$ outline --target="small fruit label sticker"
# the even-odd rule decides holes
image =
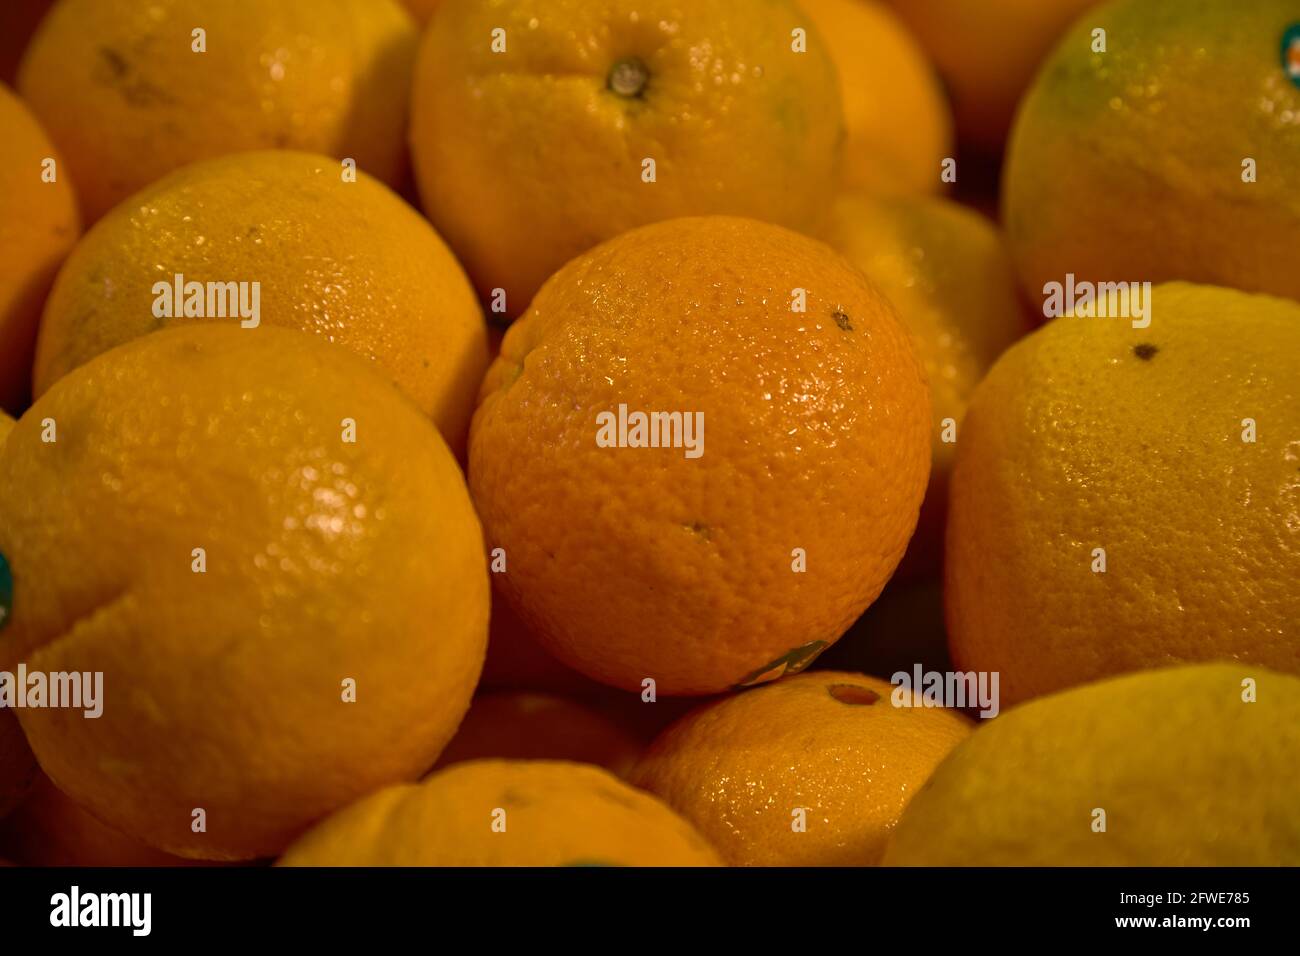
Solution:
[[[1300,22],[1288,28],[1283,35],[1281,52],[1283,65],[1294,84],[1300,88]]]
[[[7,560],[4,555],[0,553],[0,630],[4,629],[8,622],[12,606],[13,594],[13,584],[12,577]]]

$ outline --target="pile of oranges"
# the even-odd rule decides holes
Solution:
[[[0,377],[0,520],[0,857],[24,865],[619,865],[1300,864],[1300,38],[1296,0],[291,0],[20,0],[0,16]]]

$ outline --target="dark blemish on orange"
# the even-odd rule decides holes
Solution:
[[[1133,354],[1142,360],[1149,361],[1157,354],[1158,350],[1157,346],[1147,343],[1143,343],[1133,347]]]
[[[113,78],[118,79],[122,78],[128,72],[128,65],[125,59],[116,51],[107,47],[101,47],[98,51]]]
[[[880,699],[879,695],[868,688],[849,684],[837,684],[829,687],[828,692],[832,698],[843,704],[857,706],[866,706],[876,704]]]
[[[843,331],[853,331],[853,327],[850,320],[849,316],[845,313],[841,311],[835,311],[832,316],[838,327]]]

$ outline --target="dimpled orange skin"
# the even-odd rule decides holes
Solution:
[[[276,854],[307,825],[372,789],[419,776],[433,763],[469,704],[487,640],[488,580],[481,531],[455,460],[428,420],[354,356],[306,334],[265,326],[251,330],[199,323],[142,337],[86,364],[41,396],[12,432],[0,457],[0,547],[14,575],[14,611],[0,637],[0,668],[25,660],[32,670],[103,672],[103,715],[88,720],[76,709],[22,709],[18,716],[40,764],[59,788],[114,828],[175,855],[208,859],[252,859]],[[192,809],[206,809],[207,832],[193,831]],[[57,422],[56,442],[42,441],[47,417]],[[346,678],[355,681],[356,704],[345,702]],[[355,443],[342,430],[345,417],[356,422]],[[205,550],[206,570],[194,573],[198,547]]]
[[[444,0],[423,39],[412,97],[411,142],[415,172],[425,210],[456,251],[485,300],[504,288],[508,315],[520,315],[543,282],[570,258],[633,227],[679,216],[717,213],[750,216],[800,229],[812,228],[826,212],[835,181],[844,126],[836,71],[806,14],[788,0],[736,4],[730,0],[646,0],[630,5],[623,0]],[[609,88],[611,68],[623,59],[637,58],[649,74],[638,95],[620,95]],[[808,31],[807,52],[792,51],[794,29]],[[505,30],[506,52],[492,52],[493,30]],[[656,162],[656,180],[643,182],[643,160]]]
[[[41,306],[58,269],[80,234],[80,218],[66,165],[26,106],[6,87],[0,84],[0,265],[0,400],[0,406],[15,412],[26,402],[29,392],[32,355],[34,350]],[[43,181],[45,159],[54,159],[55,182]]]
[[[69,258],[45,306],[33,382],[38,397],[62,376],[97,354],[147,332],[195,319],[155,317],[153,284],[182,274],[187,281],[259,281],[261,322],[314,332],[370,359],[435,422],[453,448],[463,448],[477,388],[487,364],[486,334],[481,311],[469,282],[450,251],[426,221],[383,185],[359,171],[356,182],[344,182],[338,161],[306,153],[266,151],[219,158],[184,168],[139,193],[95,225]],[[238,325],[239,317],[213,320]]]
[[[890,8],[867,0],[800,0],[826,43],[840,75],[847,130],[843,168],[844,184],[877,192],[938,192],[942,187],[941,162],[952,153],[952,116],[937,76],[915,39]]]
[[[416,785],[392,787],[373,794],[329,818],[307,834],[284,854],[278,866],[718,866],[718,855],[690,825],[653,796],[628,786],[606,771],[590,765],[543,760],[475,760],[442,770]],[[493,829],[498,820],[505,830]]]
[[[673,725],[653,743],[633,772],[631,782],[659,796],[698,828],[731,866],[862,866],[880,863],[889,835],[910,799],[949,752],[972,732],[972,722],[958,712],[940,708],[896,707],[890,701],[896,687],[883,680],[849,672],[814,671],[707,704]],[[796,808],[805,810],[806,830],[794,831]]]
[[[247,150],[290,148],[354,158],[359,167],[396,187],[408,166],[403,138],[409,86],[418,37],[414,21],[394,0],[235,0],[150,0],[60,0],[47,16],[28,49],[20,69],[19,88],[69,160],[87,221],[93,222],[126,197],[178,167],[205,158]],[[192,29],[206,29],[206,53],[192,52]]]
[[[945,602],[951,654],[958,670],[999,670],[1003,706],[1115,674],[1185,661],[1235,660],[1300,674],[1300,391],[1300,305],[1283,299],[1181,282],[1153,287],[1149,329],[1134,329],[1128,319],[1058,317],[1005,353],[975,391],[964,421],[952,480],[945,560]],[[1256,420],[1256,441],[1242,441],[1245,417]],[[1105,573],[1093,572],[1097,547],[1105,550]]]
[[[471,432],[469,481],[492,548],[504,547],[509,565],[496,581],[542,644],[565,663],[604,683],[634,691],[652,677],[661,695],[713,693],[808,662],[817,642],[834,642],[880,591],[900,558],[915,525],[929,470],[929,395],[919,362],[893,309],[857,270],[819,242],[771,225],[728,217],[701,217],[656,224],[626,234],[573,261],[549,281],[524,317],[508,331],[501,355],[489,370]],[[616,411],[622,402],[631,411],[703,413],[704,453],[688,460],[684,448],[615,448],[597,446],[597,414]],[[806,312],[792,311],[794,289],[806,290]],[[806,572],[795,572],[796,549],[803,549]]]

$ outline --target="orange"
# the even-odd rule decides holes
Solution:
[[[876,191],[937,192],[941,187],[941,165],[945,157],[952,156],[952,117],[938,78],[916,41],[892,10],[871,0],[799,0],[826,42],[840,77],[840,90],[845,112],[847,133],[842,179],[847,185]]]
[[[391,787],[373,794],[324,821],[289,849],[279,863],[288,866],[715,866],[718,857],[693,828],[655,798],[626,785],[606,771],[589,765],[551,761],[508,761],[482,760],[459,764],[435,774],[419,784]]]
[[[645,0],[634,5],[621,0],[444,0],[423,39],[412,97],[411,140],[415,171],[425,209],[461,259],[485,300],[503,289],[508,315],[520,315],[545,279],[572,257],[635,226],[679,216],[719,212],[749,216],[797,228],[812,227],[826,213],[835,179],[843,121],[836,74],[825,47],[793,0],[738,5],[730,0]]]
[[[487,377],[471,430],[470,485],[492,549],[504,548],[508,568],[495,579],[543,645],[565,663],[604,683],[639,692],[647,678],[668,696],[712,693],[800,669],[844,631],[879,592],[894,569],[914,528],[929,469],[929,402],[922,370],[893,308],[859,272],[823,244],[772,225],[728,217],[701,217],[656,224],[626,233],[568,264],[547,283],[526,315],[511,328]],[[636,447],[651,435],[632,418],[654,414],[661,447]]]
[[[948,756],[904,813],[885,856],[885,865],[972,866],[1300,866],[1300,775],[1300,680],[1243,662],[1160,668],[1097,682],[1030,702],[984,724]]]
[[[488,585],[482,533],[455,459],[430,422],[362,361],[314,336],[268,326],[250,330],[201,322],[144,336],[92,360],[57,383],[21,419],[0,453],[0,550],[13,574],[12,611],[0,636],[0,669],[24,660],[31,671],[102,673],[102,714],[87,720],[83,709],[25,708],[17,712],[32,749],[55,785],[109,826],[159,849],[190,858],[245,859],[275,855],[309,824],[373,789],[416,777],[430,767],[464,715],[481,665],[487,633]]]
[[[633,773],[633,782],[657,795],[695,825],[731,865],[824,866],[864,866],[879,863],[889,834],[909,800],[947,753],[971,732],[970,721],[951,710],[893,705],[896,687],[879,679],[846,672],[822,671],[807,673],[704,706],[669,728],[649,749]],[[913,699],[899,690],[899,699]]]
[[[499,692],[476,696],[454,737],[440,756],[436,768],[480,758],[561,760],[599,765],[620,776],[625,775],[640,752],[639,742],[616,723],[598,712],[576,701],[557,696],[532,692]]]
[[[1017,103],[1056,41],[1077,18],[1100,0],[886,0],[916,35],[936,65],[951,98],[960,140],[979,152],[996,155],[1002,151]]]
[[[218,158],[179,170],[135,196],[95,225],[69,258],[44,309],[34,375],[37,396],[65,374],[101,352],[160,327],[191,321],[182,314],[183,297],[173,296],[172,317],[158,316],[158,281],[175,286],[175,275],[200,283],[259,283],[260,320],[318,334],[363,355],[431,417],[454,448],[462,447],[487,357],[484,323],[471,286],[449,250],[424,219],[380,183],[361,172],[354,182],[344,181],[339,163],[324,157],[284,151],[265,151]],[[223,324],[253,322],[234,315],[233,300]]]
[[[915,535],[900,573],[915,576],[939,572],[949,480],[962,418],[971,392],[1001,352],[1031,327],[1018,295],[1015,273],[997,227],[980,213],[950,201],[929,197],[871,198],[859,192],[846,192],[836,199],[829,242],[851,262],[861,268],[889,299],[912,336],[932,390],[931,438],[933,453],[930,483]]]
[[[30,371],[41,307],[62,261],[74,244],[81,229],[76,200],[65,164],[24,104],[0,83],[0,260],[4,267],[0,274],[0,407],[16,412],[27,402],[30,386]]]
[[[182,866],[193,862],[156,850],[106,826],[60,791],[44,774],[38,774],[34,788],[22,806],[0,825],[0,850],[27,866]]]
[[[951,652],[958,670],[999,671],[1005,705],[1114,674],[1181,661],[1229,660],[1300,674],[1300,547],[1300,367],[1300,303],[1212,287],[1175,283],[1155,286],[1142,318],[1061,317],[1009,349],[976,390],[958,444],[947,533],[945,601]]]
[[[1116,0],[1081,19],[1062,40],[1023,102],[1008,150],[1002,204],[1009,245],[1027,295],[1041,303],[1047,282],[1081,281],[1191,281],[1300,298],[1300,268],[1296,267],[1295,243],[1300,231],[1300,196],[1294,172],[1300,167],[1300,89],[1280,52],[1288,32],[1300,24],[1300,8],[1294,0],[1263,0],[1242,4],[1206,0]],[[1093,52],[1093,29],[1106,30],[1107,52]]]
[[[406,167],[404,136],[409,85],[418,38],[414,22],[394,0],[223,0],[219,4],[201,0],[58,0],[30,44],[20,70],[19,87],[69,161],[87,220],[93,222],[123,199],[171,171],[192,161],[245,150],[288,148],[354,158],[359,167],[392,186],[398,184]],[[196,52],[198,29],[204,30],[204,52]]]

